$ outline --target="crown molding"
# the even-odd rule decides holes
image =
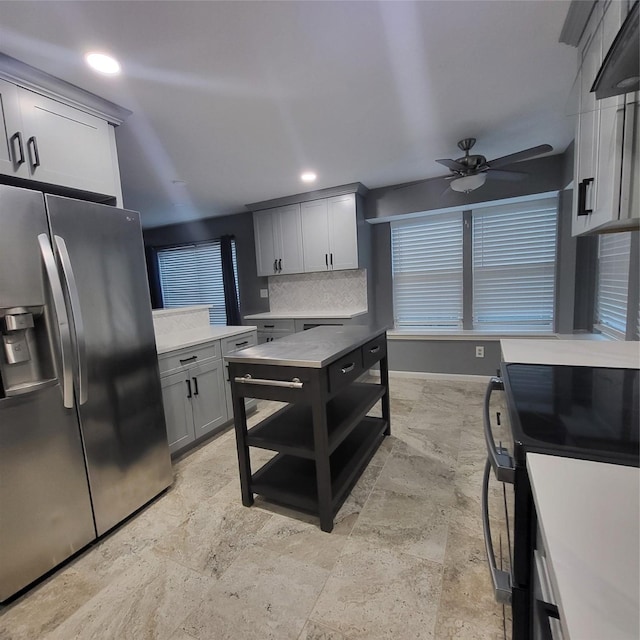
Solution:
[[[12,83],[45,96],[52,99],[96,116],[109,122],[114,125],[121,125],[133,112],[105,99],[20,61],[0,52],[0,77]]]

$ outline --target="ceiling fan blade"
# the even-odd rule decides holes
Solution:
[[[522,172],[495,170],[492,169],[487,172],[488,177],[501,180],[514,182],[522,180],[529,174]]]
[[[501,157],[497,158],[486,163],[491,169],[496,168],[530,158],[534,157],[553,150],[552,145],[544,144]]]
[[[459,171],[465,169],[464,165],[454,160],[450,159],[437,159],[436,162],[440,163],[448,168],[453,171]]]

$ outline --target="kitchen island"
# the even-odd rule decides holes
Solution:
[[[385,436],[390,434],[386,330],[362,326],[337,327],[321,326],[280,340],[245,349],[226,356],[229,367],[235,422],[236,438],[243,505],[252,506],[254,492],[280,504],[319,516],[321,529],[329,533],[332,529],[334,517]],[[287,402],[286,406],[248,431],[244,398],[255,398]],[[278,451],[277,455],[255,473],[251,471],[249,452],[251,446]],[[380,368],[380,384],[357,381],[377,362]],[[382,417],[368,416],[369,411],[379,400],[382,405]]]

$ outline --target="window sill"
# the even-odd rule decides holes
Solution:
[[[531,339],[561,339],[602,340],[606,338],[598,334],[559,334],[547,331],[512,331],[491,332],[470,330],[444,330],[440,331],[428,330],[423,331],[415,330],[398,330],[394,329],[387,332],[388,340],[439,340],[443,341],[468,340],[500,341],[502,339],[516,339],[520,338]]]

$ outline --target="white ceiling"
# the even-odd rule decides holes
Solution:
[[[547,142],[562,153],[573,137],[573,123],[566,107],[576,68],[576,50],[557,42],[570,2],[551,0],[383,2],[303,1],[298,2],[130,1],[0,1],[0,47],[1,51],[134,111],[117,133],[125,206],[140,210],[146,227],[242,211],[245,204],[310,190],[298,180],[302,169],[313,169],[319,174],[314,189],[359,181],[371,188],[443,175],[447,171],[433,160],[461,156],[455,142],[470,135],[479,139],[474,150],[490,159]],[[116,79],[97,76],[84,65],[83,54],[90,49],[108,50],[120,60],[124,73]]]

